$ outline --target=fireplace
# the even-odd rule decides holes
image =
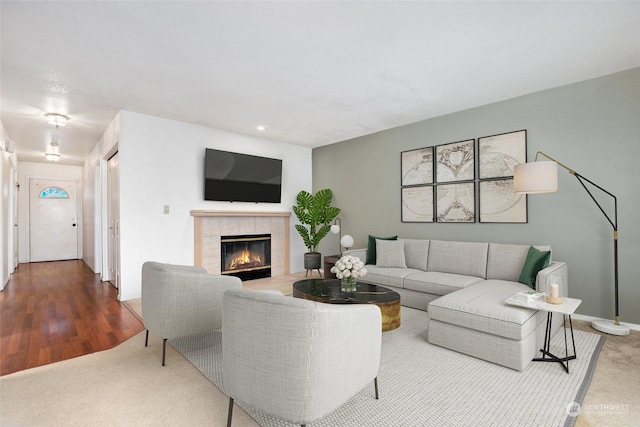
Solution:
[[[291,211],[218,211],[192,210],[190,212],[194,222],[194,265],[203,267],[211,274],[221,274],[222,269],[221,254],[221,236],[266,234],[271,236],[270,249],[271,278],[290,274],[290,221]]]
[[[259,235],[249,235],[221,236],[221,274],[235,276],[245,280],[249,280],[268,277],[271,277],[271,235],[267,234],[261,234]]]

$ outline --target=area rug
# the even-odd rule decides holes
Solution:
[[[335,411],[308,426],[377,426],[573,426],[575,419],[575,403],[581,404],[592,377],[597,359],[605,338],[596,334],[574,330],[577,358],[571,361],[569,374],[557,363],[532,362],[524,371],[520,372],[429,344],[426,339],[427,313],[402,306],[402,326],[396,330],[383,333],[381,364],[378,379],[381,399],[375,401],[373,387],[367,387]],[[223,391],[221,364],[221,332],[215,331],[199,335],[171,340],[170,344],[193,364],[198,370]],[[236,402],[261,426],[288,426],[292,425]],[[551,352],[564,355],[564,336],[560,333],[553,338]]]

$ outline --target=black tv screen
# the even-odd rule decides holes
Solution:
[[[232,201],[255,202],[280,203],[281,199],[281,188],[282,160],[210,149],[206,149],[205,162],[205,182],[204,199],[212,201]]]

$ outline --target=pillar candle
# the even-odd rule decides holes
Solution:
[[[558,284],[550,284],[550,296],[553,297],[557,298],[559,295],[559,291]]]

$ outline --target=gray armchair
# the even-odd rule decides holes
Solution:
[[[200,333],[221,328],[222,324],[222,295],[224,291],[231,289],[239,289],[243,286],[241,280],[237,277],[208,274],[205,268],[199,267],[165,264],[154,262],[144,262],[142,269],[142,294],[141,299],[143,323],[146,329],[145,348],[148,344],[149,331],[163,338],[162,366],[165,366],[166,343],[168,339]]]
[[[304,425],[321,418],[339,407],[373,381],[376,399],[378,398],[377,375],[379,369],[381,346],[381,314],[378,306],[365,304],[324,304],[301,299],[243,290],[232,290],[224,293],[222,338],[224,391],[229,397],[228,427],[231,425],[234,400],[286,421]]]

